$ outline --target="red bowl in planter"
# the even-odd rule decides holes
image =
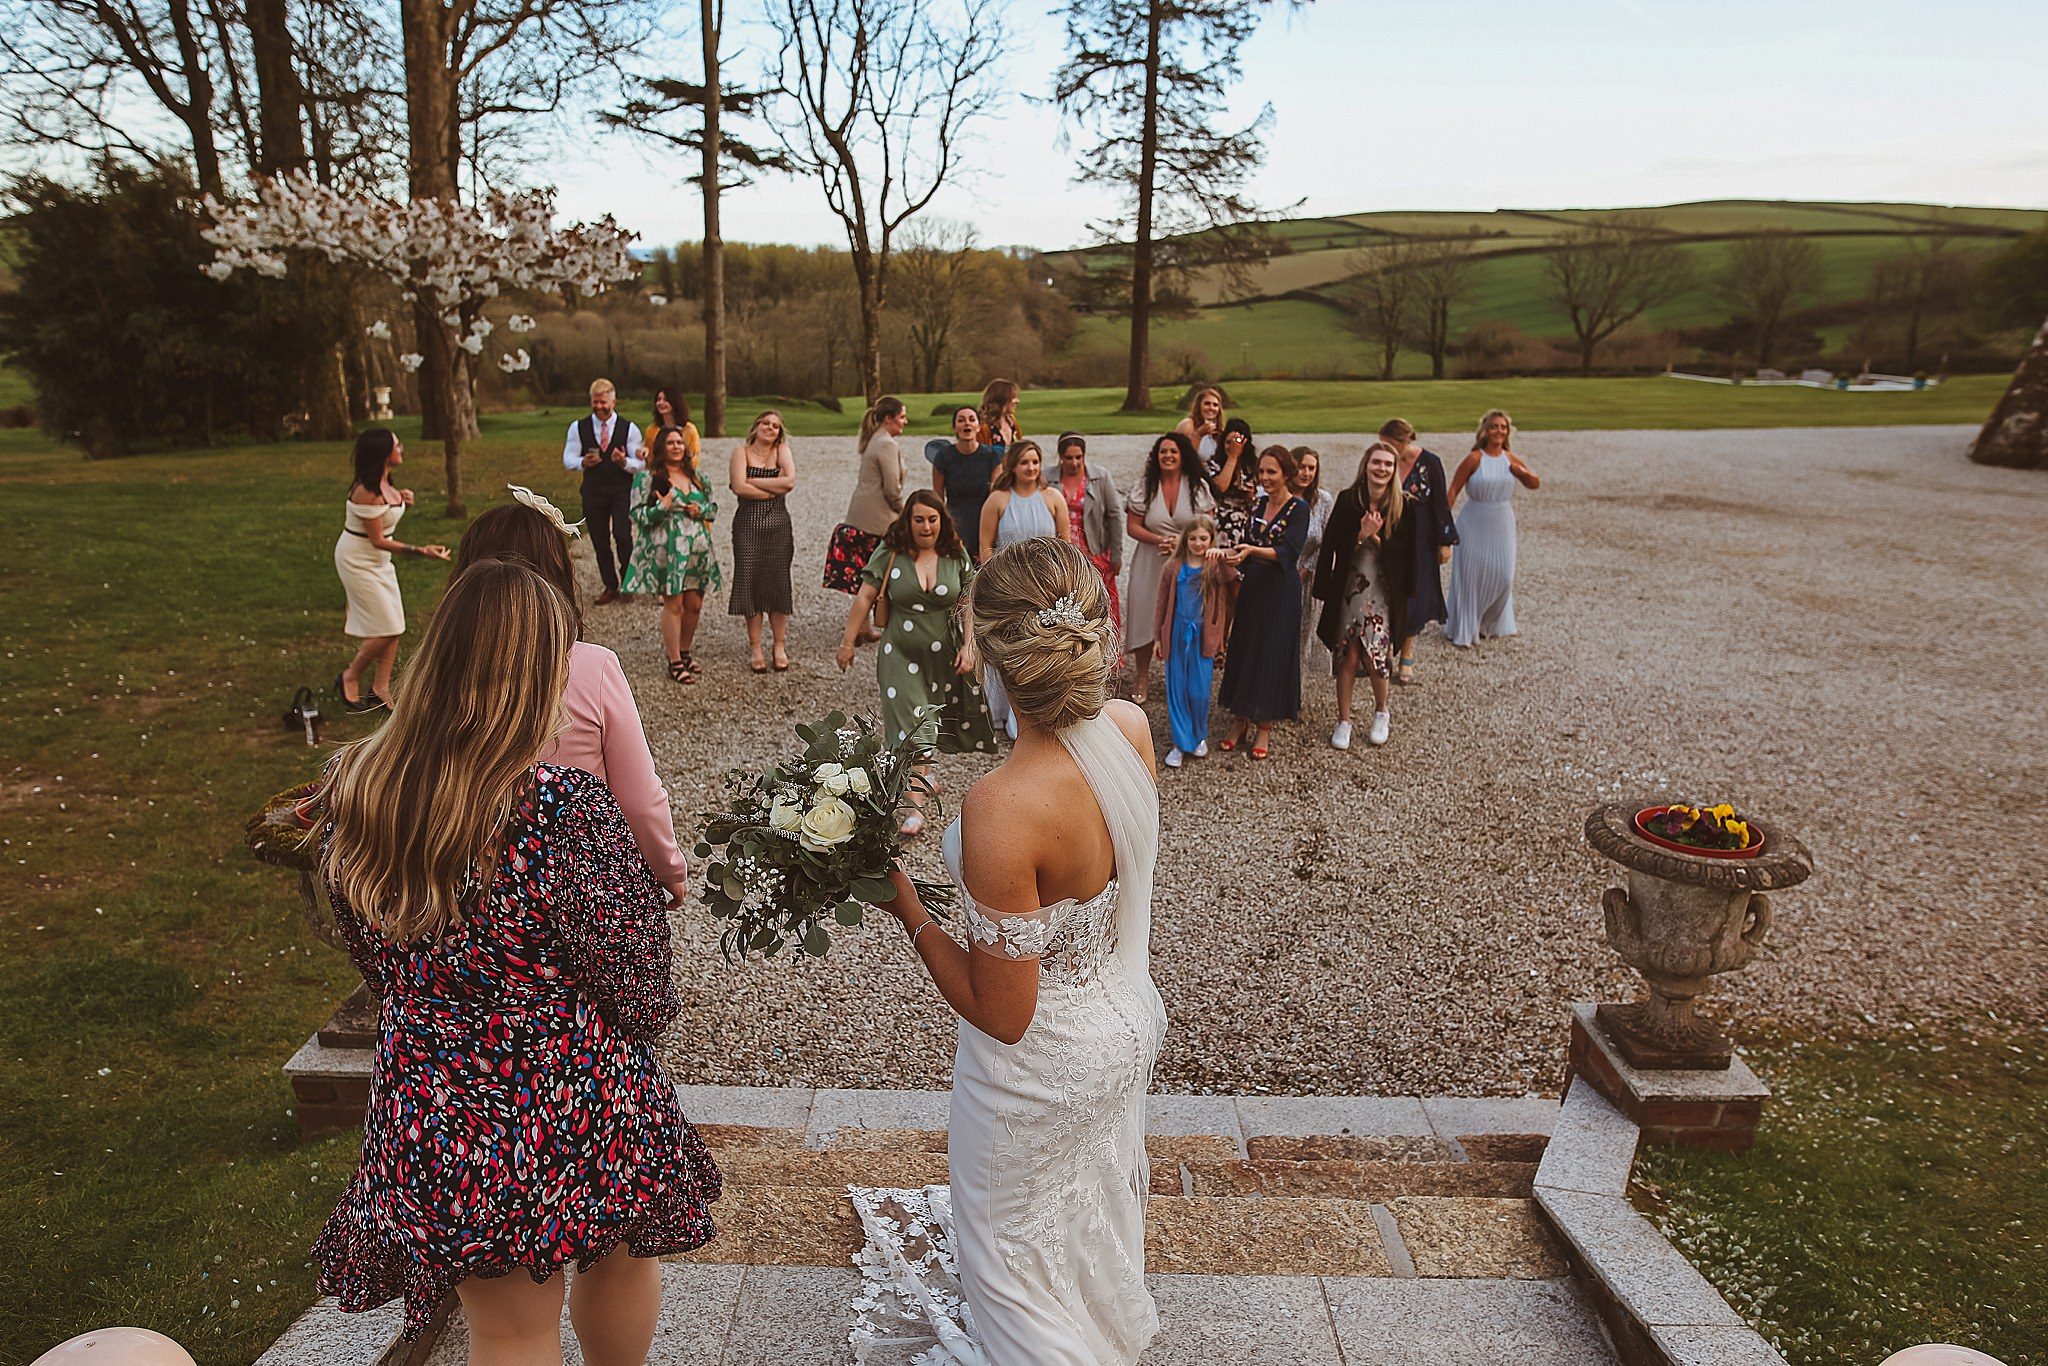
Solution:
[[[1649,828],[1648,822],[1672,809],[1669,804],[1642,809],[1636,813],[1633,822],[1637,834],[1657,846],[1684,854],[1713,859],[1735,859],[1752,858],[1761,852],[1765,841],[1764,831],[1754,823],[1750,823],[1751,843],[1742,849],[1715,849],[1693,846],[1666,838]]]

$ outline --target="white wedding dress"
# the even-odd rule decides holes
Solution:
[[[1150,1183],[1144,1143],[1144,1101],[1165,1026],[1165,1011],[1149,973],[1149,907],[1159,836],[1157,789],[1147,765],[1106,713],[1057,733],[1095,795],[1113,843],[1116,873],[1102,892],[1085,901],[1065,900],[1028,915],[991,915],[966,894],[957,821],[945,833],[944,856],[961,895],[960,925],[985,949],[1040,963],[1039,997],[1027,1033],[1012,1047],[960,1022],[949,1118],[950,1186],[906,1190],[851,1188],[868,1240],[858,1259],[865,1278],[851,1338],[863,1366],[1074,1366],[1135,1362],[1155,1335],[1159,1320],[1144,1278],[1144,1211]]]

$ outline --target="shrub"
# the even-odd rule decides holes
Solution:
[[[274,436],[304,403],[299,381],[344,335],[341,302],[295,274],[277,281],[242,272],[220,282],[202,272],[214,252],[201,236],[203,216],[192,187],[176,169],[141,169],[109,164],[90,189],[74,189],[40,177],[26,177],[12,186],[17,247],[13,288],[0,298],[0,351],[30,376],[44,427],[79,441],[91,457],[118,455],[142,448],[212,442],[225,433]]]
[[[28,428],[37,425],[37,414],[34,408],[25,404],[18,404],[0,410],[0,429]]]

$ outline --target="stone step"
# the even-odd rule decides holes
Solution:
[[[1214,1366],[1220,1362],[1265,1363],[1275,1366],[1335,1366],[1344,1362],[1391,1366],[1611,1366],[1616,1359],[1584,1297],[1569,1280],[1482,1281],[1184,1275],[1152,1273],[1147,1279],[1160,1308],[1161,1333],[1142,1359],[1144,1366]],[[663,1267],[663,1303],[648,1366],[851,1366],[847,1337],[861,1280],[852,1268],[669,1266]],[[465,1366],[468,1334],[458,1309],[428,1361],[430,1366]],[[360,1359],[311,1353],[280,1358],[278,1366],[331,1366]],[[562,1328],[564,1366],[585,1366],[565,1313]]]
[[[1262,1194],[1252,1195],[1153,1195],[1147,1206],[1147,1265],[1163,1273],[1491,1278],[1548,1278],[1565,1274],[1561,1253],[1530,1198],[1511,1196],[1393,1194],[1383,1200]],[[731,1181],[714,1210],[720,1233],[709,1244],[671,1259],[698,1264],[769,1266],[849,1266],[864,1242],[862,1227],[843,1186],[746,1185]]]

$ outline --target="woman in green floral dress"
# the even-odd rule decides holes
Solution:
[[[700,478],[683,430],[666,426],[652,441],[648,469],[633,476],[629,513],[637,529],[633,552],[621,581],[626,592],[650,592],[662,596],[661,629],[670,679],[688,685],[699,681],[692,650],[706,591],[723,585],[710,527],[716,516],[715,498]]]
[[[884,726],[890,742],[899,741],[918,727],[921,712],[930,711],[937,726],[936,748],[942,753],[995,752],[993,728],[976,673],[974,654],[964,637],[960,614],[974,571],[943,500],[929,489],[914,490],[864,569],[836,659],[842,672],[851,667],[862,628],[872,614],[882,628],[876,663]],[[921,810],[912,810],[900,825],[903,835],[914,836],[924,828]]]

